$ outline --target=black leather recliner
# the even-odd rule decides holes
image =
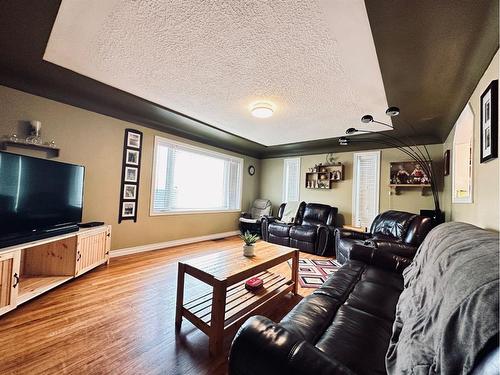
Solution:
[[[296,248],[302,251],[324,256],[333,255],[334,251],[334,233],[336,224],[338,208],[327,205],[301,202],[298,209],[292,224],[283,223],[278,221],[281,217],[263,220],[262,234],[262,238],[269,242],[291,247]]]
[[[342,264],[346,262],[350,257],[350,253],[354,245],[367,245],[395,255],[407,258],[412,259],[421,243],[432,228],[432,222],[431,218],[418,215],[406,212],[391,210],[378,215],[373,222],[369,233],[361,233],[339,228],[335,229],[335,237],[336,259]]]

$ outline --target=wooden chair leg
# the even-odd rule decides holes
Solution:
[[[181,327],[182,321],[182,314],[183,302],[184,292],[185,270],[185,265],[179,262],[178,267],[177,293],[176,307],[175,324],[176,330],[179,331]]]

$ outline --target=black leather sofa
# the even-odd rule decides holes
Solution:
[[[335,229],[335,238],[336,260],[342,264],[348,259],[353,245],[366,245],[380,249],[382,251],[386,251],[392,254],[412,259],[418,247],[432,228],[432,219],[428,217],[418,215],[406,212],[391,210],[380,214],[374,219],[369,233],[361,233],[339,228]]]
[[[279,222],[283,211],[280,205],[281,214],[276,218],[264,218],[262,222],[262,237],[265,241],[295,248],[307,252],[319,255],[325,256],[334,254],[334,232],[336,224],[338,208],[327,205],[301,202],[299,206],[293,222],[291,224]]]
[[[229,354],[229,375],[323,374],[426,374],[430,373],[449,374],[494,374],[500,365],[498,347],[498,306],[499,302],[498,235],[461,223],[448,223],[435,228],[409,268],[410,260],[372,247],[353,245],[349,254],[351,258],[318,289],[304,299],[277,324],[264,316],[253,316],[245,322],[234,338]],[[472,260],[477,260],[482,272],[471,280],[469,271],[477,267]],[[424,293],[437,286],[432,296]],[[457,231],[462,233],[461,238],[454,238]],[[450,272],[446,274],[446,267],[450,267]]]

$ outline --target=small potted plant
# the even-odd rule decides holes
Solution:
[[[257,241],[259,239],[258,235],[254,234],[252,234],[248,231],[244,232],[246,233],[240,235],[240,237],[244,242],[245,243],[243,247],[243,255],[247,257],[253,257],[255,254],[255,249],[254,245]]]

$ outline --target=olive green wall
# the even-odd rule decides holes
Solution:
[[[344,164],[345,180],[333,183],[333,188],[329,190],[305,189],[305,174],[307,169],[319,163],[326,163],[326,154],[301,156],[300,201],[322,203],[338,207],[340,224],[352,224],[352,195],[353,173],[353,160],[354,152],[335,153],[336,161]],[[407,156],[396,149],[381,149],[380,203],[380,212],[392,209],[418,213],[422,209],[434,209],[434,203],[429,190],[423,197],[421,189],[401,189],[399,195],[395,195],[389,187],[389,166],[390,162],[404,161],[409,160]],[[273,206],[278,206],[282,199],[283,158],[261,159],[261,175],[260,192],[262,197],[271,199]],[[442,176],[442,144],[428,146],[432,158],[435,164],[437,175]]]
[[[499,170],[500,166],[498,158],[482,164],[480,162],[480,97],[491,81],[499,78],[499,53],[498,51],[480,81],[469,100],[474,114],[473,170],[473,203],[463,204],[451,204],[452,188],[452,178],[451,174],[445,177],[445,194],[446,204],[450,207],[452,220],[467,222],[487,229],[500,230],[499,208]],[[443,150],[451,150],[451,161],[453,158],[453,140],[455,129],[454,127],[443,145]]]
[[[42,123],[42,135],[45,141],[54,139],[61,150],[60,157],[56,160],[84,165],[86,169],[84,200],[84,221],[103,221],[113,225],[112,249],[116,249],[225,232],[237,230],[239,213],[218,213],[159,216],[149,217],[154,135],[159,135],[193,144],[196,143],[133,124],[5,87],[0,86],[0,137],[15,132],[19,135],[26,135],[20,131],[27,126],[23,121],[39,119]],[[124,128],[133,128],[144,132],[138,207],[138,222],[126,221],[117,224],[118,215]],[[260,166],[259,160],[221,150],[217,150],[244,158],[244,174],[242,208],[246,209],[258,194]],[[246,171],[250,164],[256,165],[257,173],[251,177]],[[14,151],[40,157],[45,157],[44,153],[33,153],[17,149]],[[200,181],[200,194],[203,194],[203,181]],[[210,149],[215,148],[197,144]]]

